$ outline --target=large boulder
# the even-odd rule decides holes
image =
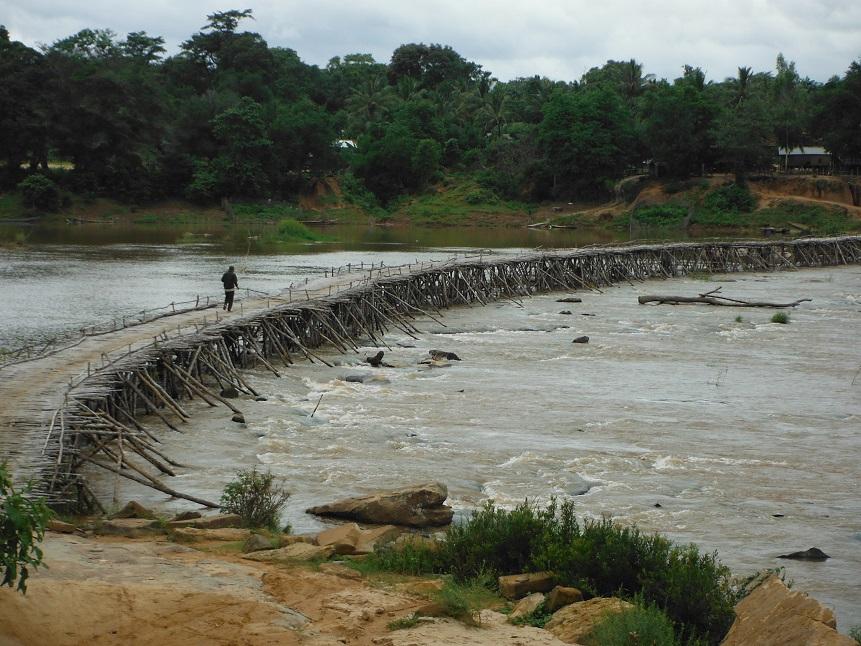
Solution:
[[[602,621],[608,614],[618,613],[633,607],[632,604],[617,598],[608,598],[598,597],[587,601],[568,605],[557,611],[545,625],[545,628],[562,641],[571,644],[579,643],[592,632],[596,625]]]
[[[315,539],[315,544],[319,546],[331,545],[335,549],[335,553],[345,555],[368,554],[373,552],[376,545],[392,540],[402,532],[397,526],[387,525],[371,529],[364,530],[354,523],[350,523],[331,528],[320,532]]]
[[[525,573],[513,575],[501,576],[497,579],[500,592],[507,599],[518,599],[528,594],[539,592],[545,593],[553,589],[555,585],[555,578],[553,574],[549,572],[539,572],[535,573]]]
[[[440,483],[428,483],[392,491],[355,498],[347,499],[329,504],[309,508],[306,512],[318,515],[343,518],[371,524],[383,524],[420,527],[448,525],[452,520],[453,510],[443,504],[447,496],[447,487]]]
[[[514,607],[509,615],[509,621],[513,623],[517,621],[532,614],[541,604],[545,602],[545,595],[539,592],[535,592],[521,599]]]
[[[819,646],[855,646],[855,640],[836,632],[836,618],[833,611],[801,592],[789,590],[777,576],[770,575],[736,606],[736,619],[723,642],[723,646],[739,646],[753,644],[760,646],[801,646],[812,644]]]
[[[554,612],[565,606],[583,601],[583,596],[581,591],[577,588],[571,587],[555,586],[547,596],[545,604],[547,611]]]
[[[58,533],[69,534],[74,533],[77,529],[75,525],[61,521],[57,519],[52,519],[48,521],[46,528],[49,531]]]

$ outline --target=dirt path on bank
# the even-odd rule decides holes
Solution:
[[[427,599],[404,591],[408,584],[374,585],[362,578],[347,578],[301,565],[279,566],[242,560],[238,554],[226,554],[210,545],[197,549],[160,540],[85,537],[48,534],[44,544],[46,568],[41,569],[30,578],[26,597],[8,588],[0,588],[0,645],[15,646],[196,645],[276,645],[337,646],[345,643],[360,646],[455,645],[495,646],[502,645],[562,646],[561,642],[544,630],[508,625],[498,613],[483,614],[483,627],[469,627],[450,619],[428,619],[408,630],[390,631],[386,625],[427,603]]]

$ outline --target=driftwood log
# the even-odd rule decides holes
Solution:
[[[694,296],[669,296],[647,295],[638,297],[639,304],[646,304],[650,303],[675,305],[696,303],[719,306],[742,307],[779,308],[787,308],[796,307],[801,303],[813,300],[806,298],[787,303],[778,303],[759,301],[748,301],[726,297],[717,293],[721,290],[721,286],[714,290]]]

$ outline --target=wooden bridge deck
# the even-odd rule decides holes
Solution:
[[[682,275],[693,271],[720,272],[787,269],[861,263],[861,236],[791,241],[710,242],[592,248],[536,253],[516,257],[494,256],[327,276],[276,296],[246,299],[231,314],[217,310],[190,311],[88,338],[43,357],[0,368],[0,458],[9,461],[16,482],[31,479],[39,483],[38,491],[59,505],[99,506],[79,470],[85,463],[101,467],[173,495],[179,495],[161,480],[178,466],[158,449],[158,432],[143,423],[170,427],[189,416],[180,401],[195,398],[212,405],[235,406],[218,395],[220,388],[230,386],[252,396],[254,391],[240,373],[244,367],[262,364],[277,374],[276,362],[288,365],[298,358],[319,361],[312,348],[328,343],[346,352],[360,336],[382,345],[384,331],[394,326],[411,334],[418,332],[411,322],[416,316],[434,316],[448,306],[503,297],[519,297],[542,291],[588,289],[621,281]]]

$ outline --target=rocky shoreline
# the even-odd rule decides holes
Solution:
[[[47,568],[34,573],[26,596],[0,589],[0,642],[12,644],[163,644],[181,638],[183,643],[310,644],[317,646],[348,643],[399,646],[410,644],[589,644],[592,629],[609,614],[623,612],[633,604],[614,597],[587,597],[579,589],[559,585],[553,572],[527,572],[498,577],[499,598],[466,622],[453,619],[438,596],[444,581],[437,576],[403,576],[378,579],[354,566],[382,544],[396,550],[434,542],[433,533],[452,521],[445,484],[429,483],[310,508],[308,512],[359,521],[342,523],[313,534],[297,535],[247,530],[237,515],[188,512],[168,520],[133,502],[109,518],[88,519],[76,524],[52,521],[44,545]],[[749,582],[746,596],[736,605],[736,619],[723,641],[726,646],[814,644],[852,646],[856,641],[837,632],[835,613],[803,593],[789,589],[777,575],[764,573]],[[527,619],[539,608],[548,615],[542,628],[528,625]]]

